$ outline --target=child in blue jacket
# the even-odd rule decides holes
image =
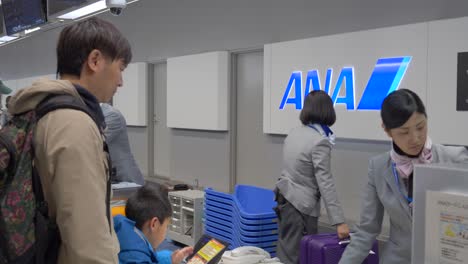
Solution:
[[[114,228],[118,237],[121,249],[119,255],[119,260],[120,264],[134,264],[141,263],[150,264],[154,263],[165,264],[178,264],[186,257],[193,253],[193,247],[187,247],[172,253],[165,251],[156,252],[155,250],[161,243],[165,239],[168,225],[172,214],[172,209],[166,191],[159,185],[154,183],[148,182],[129,198],[126,205],[125,213],[127,217],[120,215],[114,216]]]

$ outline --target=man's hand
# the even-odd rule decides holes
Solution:
[[[340,239],[344,239],[349,237],[349,233],[350,233],[348,225],[346,223],[342,223],[342,224],[337,225],[337,234],[339,238]]]

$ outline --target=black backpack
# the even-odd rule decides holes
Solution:
[[[57,263],[58,250],[61,243],[59,230],[55,222],[48,217],[48,205],[44,199],[40,178],[34,165],[34,152],[33,139],[34,131],[38,121],[49,112],[60,109],[73,109],[85,112],[92,118],[102,133],[101,127],[95,114],[80,99],[70,95],[51,95],[43,100],[34,110],[12,116],[0,131],[0,264],[47,264]],[[108,179],[106,199],[109,228],[111,228],[109,209],[110,203],[110,181]],[[104,151],[108,152],[107,146],[104,141]],[[108,159],[110,169],[111,168],[110,159]]]

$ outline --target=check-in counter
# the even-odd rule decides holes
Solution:
[[[112,217],[119,214],[124,215],[125,215],[125,207],[126,201],[130,195],[131,195],[135,192],[141,187],[140,185],[125,183],[119,183],[117,184],[112,184],[112,192],[111,209],[111,213]]]

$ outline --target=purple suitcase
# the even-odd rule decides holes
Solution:
[[[308,235],[303,237],[300,244],[300,264],[337,264],[339,261],[348,243],[345,241],[340,241],[335,233],[324,233],[326,234]],[[368,257],[364,260],[363,264],[379,264],[378,251],[378,244],[376,240]]]

